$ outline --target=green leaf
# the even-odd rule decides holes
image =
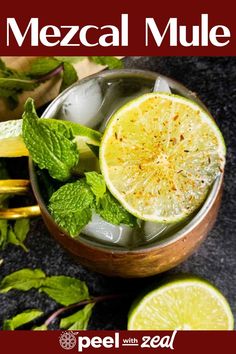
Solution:
[[[7,220],[0,219],[0,249],[4,249],[8,241],[8,224]]]
[[[79,158],[79,154],[76,143],[70,140],[56,130],[51,129],[44,124],[40,124],[40,120],[37,115],[35,110],[33,100],[28,98],[25,105],[25,111],[23,115],[23,139],[27,147],[34,162],[38,164],[41,169],[47,169],[52,177],[61,181],[65,181],[70,178],[73,168],[77,165]]]
[[[53,276],[47,278],[39,290],[44,292],[54,300],[59,303],[66,306],[85,300],[89,299],[89,294],[87,286],[83,281],[71,277],[65,276]]]
[[[137,223],[136,218],[123,208],[119,202],[109,193],[111,192],[107,192],[104,196],[100,201],[96,208],[96,212],[103,218],[107,221],[113,224],[118,225],[122,223],[128,225],[132,227],[136,226]]]
[[[60,88],[60,92],[61,92],[66,89],[66,88],[70,86],[78,80],[78,76],[76,71],[74,67],[68,62],[64,62],[63,65],[64,69],[62,83]]]
[[[39,331],[48,330],[47,326],[43,324],[44,325],[33,327],[34,332],[35,331]]]
[[[13,77],[3,78],[0,77],[0,87],[1,89],[16,90],[21,90],[30,91],[35,89],[38,85],[39,84],[30,79],[26,78],[17,78]]]
[[[78,311],[70,316],[61,319],[60,324],[60,328],[64,329],[73,330],[86,330],[88,325],[88,323],[92,313],[92,310],[95,304],[93,303],[89,303],[91,304],[87,304],[83,309]]]
[[[43,314],[43,312],[39,310],[35,309],[30,309],[18,314],[12,318],[4,321],[3,324],[3,330],[13,330],[27,323],[32,321]]]
[[[6,293],[12,289],[21,290],[26,291],[32,289],[30,288],[34,288],[38,289],[42,285],[46,278],[45,274],[42,270],[38,269],[33,270],[31,269],[22,269],[20,270],[12,273],[1,280],[0,285],[0,293]]]
[[[30,224],[29,219],[25,219],[27,218],[23,219],[17,219],[14,225],[14,232],[17,238],[20,242],[24,242],[25,239],[28,233],[30,228]]]
[[[31,63],[31,67],[28,73],[29,76],[33,77],[37,77],[45,75],[57,68],[60,64],[60,61],[59,61],[53,57],[42,57],[38,58]]]
[[[8,234],[8,242],[15,245],[22,247],[24,251],[28,252],[29,251],[25,245],[23,243],[26,237],[29,230],[29,220],[27,219],[19,219],[18,221],[17,219],[14,225],[14,229],[13,230],[11,226],[9,229]]]
[[[96,198],[97,204],[99,201],[104,195],[106,191],[106,186],[105,181],[102,175],[96,172],[87,172],[86,174],[85,172],[86,180],[86,181],[90,187]]]
[[[77,236],[82,228],[91,220],[92,214],[92,208],[94,204],[94,196],[90,188],[85,181],[82,179],[72,183],[68,183],[60,188],[54,193],[50,199],[48,209],[58,225],[67,231],[72,237]]]
[[[81,124],[70,121],[54,119],[50,118],[40,118],[40,124],[44,124],[48,126],[49,128],[57,131],[64,135],[69,139],[77,137],[82,137],[84,136],[96,141],[99,143],[100,142],[102,137],[101,133],[86,126],[81,125]]]
[[[14,245],[22,247],[22,249],[26,252],[28,252],[29,251],[27,247],[24,244],[24,243],[17,239],[17,237],[12,228],[10,226],[8,233],[8,243],[10,243]]]
[[[67,62],[73,64],[75,64],[85,59],[87,57],[81,56],[77,57],[75,56],[71,56],[73,57],[69,56],[63,57],[64,56],[60,56],[56,57],[53,57],[62,62]]]
[[[118,69],[123,68],[123,62],[119,59],[115,57],[111,56],[90,56],[92,57],[88,57],[90,61],[94,62],[97,64],[103,65],[108,67],[110,69]]]

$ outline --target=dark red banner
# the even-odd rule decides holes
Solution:
[[[1,352],[8,354],[12,354],[17,352],[21,352],[25,354],[36,354],[49,353],[53,354],[80,353],[128,353],[155,353],[157,352],[182,354],[187,353],[198,354],[202,352],[207,353],[223,353],[226,349],[227,354],[235,353],[235,349],[236,331],[183,331],[175,332],[153,331],[83,331],[77,332],[73,331],[41,331],[37,332],[31,331],[3,331],[0,334]]]
[[[236,55],[236,28],[234,4],[233,0],[227,0],[223,2],[189,1],[184,0],[165,2],[159,2],[151,0],[147,2],[137,2],[135,7],[133,2],[123,1],[115,1],[80,2],[72,0],[70,2],[42,1],[35,3],[23,1],[14,2],[14,5],[10,2],[4,4],[5,10],[0,13],[0,56],[15,55],[19,56],[34,55],[73,55],[77,56],[84,55],[153,55],[157,56],[168,55]]]

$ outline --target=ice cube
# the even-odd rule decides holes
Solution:
[[[169,86],[167,82],[164,78],[160,77],[159,76],[155,82],[153,90],[153,92],[162,92],[171,93],[170,87]]]
[[[146,221],[144,224],[143,230],[144,232],[144,241],[147,242],[153,241],[166,231],[168,227],[168,225],[164,224],[160,224]]]
[[[64,119],[68,120],[85,125],[91,128],[96,127],[99,123],[97,115],[99,111],[103,101],[103,97],[101,88],[97,80],[93,79],[88,81],[81,85],[75,86],[71,93],[67,95],[65,100],[63,103],[61,110]]]
[[[107,243],[117,244],[124,247],[129,247],[131,240],[131,236],[133,231],[131,227],[124,225],[115,225],[110,223],[106,221],[98,215],[94,213],[91,221],[82,229],[81,233],[96,239],[97,240]]]

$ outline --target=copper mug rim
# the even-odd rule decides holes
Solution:
[[[95,241],[87,240],[81,238],[74,241],[86,245],[86,247],[93,249],[100,250],[105,253],[112,254],[116,253],[121,254],[127,253],[132,254],[145,253],[155,249],[159,249],[167,246],[175,242],[180,239],[184,239],[197,225],[201,223],[214,203],[221,189],[223,182],[223,177],[224,173],[221,173],[215,180],[207,197],[203,204],[191,221],[178,231],[162,240],[157,241],[148,245],[138,247],[134,249],[122,248],[120,246],[103,244]],[[196,94],[177,81],[155,72],[145,70],[129,69],[121,69],[117,70],[111,70],[92,75],[83,79],[69,87],[54,99],[42,114],[43,117],[51,118],[53,113],[60,103],[72,89],[94,78],[115,78],[121,75],[124,77],[134,76],[138,78],[142,77],[146,79],[155,80],[159,77],[164,78],[168,83],[170,87],[176,89],[197,103],[214,119],[209,111]],[[71,238],[64,229],[60,228],[56,223],[48,211],[41,194],[39,188],[33,162],[31,158],[29,158],[29,170],[31,185],[35,197],[40,208],[54,226],[59,229],[65,238],[66,237]]]

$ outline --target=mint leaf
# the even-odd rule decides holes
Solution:
[[[119,59],[115,57],[111,56],[92,56],[87,58],[91,61],[97,64],[106,66],[110,69],[118,69],[123,68],[123,62]]]
[[[34,327],[33,330],[35,331],[39,331],[48,330],[47,326],[43,324],[44,325]]]
[[[26,247],[23,242],[24,242],[27,235],[30,227],[29,223],[29,219],[20,219],[15,221],[14,228],[10,227],[12,226],[9,227],[8,236],[8,243],[11,243],[18,246],[22,247],[24,251],[28,252],[29,251]]]
[[[48,207],[49,211],[58,225],[67,231],[72,237],[77,236],[82,228],[91,220],[92,214],[92,209],[94,202],[94,196],[90,188],[85,181],[82,179],[72,183],[68,183],[57,190],[52,196],[49,201],[49,205]]]
[[[68,138],[84,137],[88,137],[92,140],[95,140],[98,144],[101,140],[101,136],[102,137],[101,133],[86,126],[81,125],[81,124],[70,121],[54,119],[50,118],[40,118],[40,124],[44,124],[48,126],[51,129],[57,130],[59,132],[64,135]]]
[[[11,290],[13,289],[26,291],[31,289],[32,288],[38,288],[42,285],[45,280],[46,276],[44,272],[42,270],[38,269],[33,270],[29,269],[23,269],[12,273],[1,280],[0,285],[0,293],[6,293]]]
[[[78,56],[71,56],[73,57],[69,56],[64,57],[62,56],[55,56],[57,57],[53,57],[62,62],[69,62],[67,63],[75,64],[85,59],[86,58],[85,56],[81,56],[77,57]]]
[[[96,198],[96,212],[103,218],[110,223],[118,225],[122,223],[131,226],[136,226],[136,218],[123,208],[119,202],[113,197],[109,191],[106,191],[106,186],[104,178],[102,175],[96,172],[89,172],[85,174],[87,183],[90,185],[91,189],[94,194]]]
[[[8,241],[8,224],[7,220],[0,219],[0,249],[4,249]]]
[[[96,198],[97,204],[99,201],[104,195],[106,191],[106,186],[105,181],[102,175],[97,173],[98,172],[86,172],[85,175],[87,184],[91,187],[91,189],[94,194]]]
[[[61,319],[60,324],[60,328],[64,329],[73,330],[86,330],[88,325],[89,320],[91,316],[94,305],[92,302],[91,304],[87,304],[83,309],[78,311],[70,316]]]
[[[40,118],[40,124],[45,126],[46,127],[51,130],[53,130],[64,136],[66,138],[70,140],[73,140],[74,138],[73,130],[70,124],[67,124],[72,122],[60,120],[47,118]]]
[[[15,92],[17,87],[17,91],[20,90],[30,91],[35,89],[38,85],[39,84],[34,81],[25,77],[19,78],[15,77],[11,77],[1,78],[0,76],[0,85],[1,89],[5,89],[12,90]]]
[[[64,69],[62,83],[60,88],[60,92],[61,92],[66,89],[66,88],[70,86],[78,80],[78,76],[76,71],[72,65],[68,62],[64,62],[63,65]]]
[[[60,64],[60,61],[52,57],[41,57],[36,59],[32,62],[31,67],[28,73],[29,76],[33,77],[37,77],[45,75],[57,68]]]
[[[123,208],[119,202],[109,193],[111,192],[107,192],[104,196],[100,201],[96,208],[96,212],[103,218],[107,221],[113,224],[118,225],[122,223],[130,226],[133,227],[136,225],[136,218]]]
[[[3,324],[3,330],[13,330],[27,323],[32,321],[43,314],[43,312],[39,310],[35,309],[30,309],[18,314],[12,318],[4,321]]]
[[[8,238],[7,242],[15,245],[18,246],[22,247],[22,249],[26,252],[28,252],[29,251],[27,247],[24,244],[24,243],[19,240],[18,239],[15,233],[11,227],[10,228],[8,232]]]
[[[47,169],[52,177],[61,181],[65,181],[70,178],[72,170],[78,162],[79,158],[79,154],[76,143],[73,142],[57,131],[51,129],[44,124],[40,124],[40,121],[36,113],[32,99],[27,99],[25,106],[25,111],[23,115],[23,139],[27,147],[34,162],[38,164],[41,169]]]
[[[83,300],[89,299],[89,294],[87,286],[84,281],[83,283],[81,280],[66,276],[54,276],[46,278],[40,290],[44,292],[54,300],[62,305],[67,306],[79,302]]]
[[[14,228],[14,232],[17,238],[20,242],[24,242],[25,239],[28,233],[30,228],[30,224],[29,219],[25,219],[27,218],[23,219],[19,219],[15,221]]]

